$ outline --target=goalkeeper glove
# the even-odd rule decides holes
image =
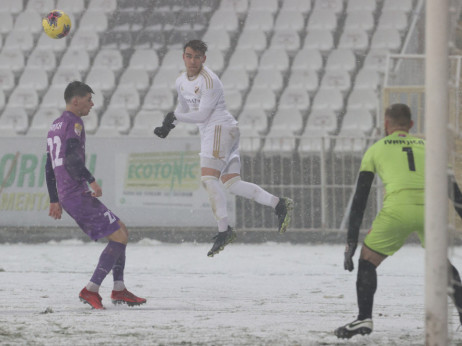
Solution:
[[[154,130],[154,134],[161,138],[166,138],[171,130],[176,127],[173,123],[176,119],[173,112],[169,112],[164,118],[163,122],[161,127],[156,127]]]
[[[344,257],[344,269],[350,271],[350,272],[354,270],[353,258],[357,245],[356,243],[352,242],[348,242],[345,248]]]

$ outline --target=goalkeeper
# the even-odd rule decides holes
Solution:
[[[236,233],[229,224],[228,220],[225,189],[231,193],[274,208],[279,224],[279,232],[284,233],[289,225],[293,208],[293,201],[288,198],[274,196],[257,185],[240,180],[240,166],[239,141],[240,135],[236,120],[228,111],[225,104],[223,86],[217,75],[205,65],[207,46],[202,40],[192,40],[185,44],[183,54],[186,71],[179,76],[176,81],[176,87],[178,94],[178,105],[174,111],[167,114],[164,119],[162,126],[155,128],[154,133],[161,138],[165,138],[174,127],[177,121],[190,123],[194,123],[198,126],[201,137],[201,145],[200,160],[202,185],[208,193],[210,204],[218,225],[218,234],[214,237],[215,241],[207,256],[212,257],[236,238]]]
[[[378,141],[367,150],[362,160],[358,179],[350,214],[344,263],[345,270],[354,271],[353,258],[357,244],[359,231],[370,190],[375,174],[379,176],[383,182],[386,191],[382,208],[373,222],[372,227],[364,240],[358,264],[358,269],[356,285],[359,313],[356,320],[336,329],[334,333],[339,338],[350,338],[355,335],[359,334],[363,335],[372,333],[373,328],[372,313],[374,296],[377,286],[377,276],[376,269],[386,257],[392,255],[401,248],[409,235],[415,231],[424,246],[424,192],[425,140],[411,136],[408,132],[413,125],[409,107],[404,104],[394,104],[385,110],[385,131],[386,137]],[[453,292],[452,297],[459,312],[459,316],[462,323],[462,290],[460,277],[456,268],[448,261],[449,276],[452,280]],[[452,176],[449,180],[451,189],[453,189],[455,206],[458,213],[462,218],[462,210],[459,206],[462,201],[462,195],[455,181]]]

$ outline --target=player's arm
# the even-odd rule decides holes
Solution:
[[[49,214],[52,218],[57,219],[61,219],[62,211],[61,204],[60,206],[59,200],[56,183],[56,179],[52,165],[51,158],[49,153],[47,153],[47,159],[45,167],[45,171],[47,187],[48,192],[50,201]]]
[[[353,271],[354,267],[352,259],[356,249],[359,235],[359,232],[366,207],[368,198],[374,177],[374,173],[367,171],[361,171],[358,178],[355,192],[350,212],[347,236],[347,244],[345,250],[345,257],[344,266],[345,270]]]
[[[220,91],[219,89],[206,89],[202,94],[199,106],[198,111],[185,113],[175,111],[174,114],[175,118],[179,121],[189,123],[202,123],[206,121],[210,117],[213,112],[218,100]]]

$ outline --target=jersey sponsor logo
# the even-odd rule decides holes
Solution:
[[[194,93],[197,94],[201,91],[200,90],[199,86],[196,86],[194,89]]]
[[[59,123],[55,123],[51,125],[49,130],[51,131],[55,131],[61,129],[63,122],[57,122]]]
[[[384,142],[385,145],[389,144],[394,145],[392,144],[403,145],[407,145],[416,144],[423,145],[425,144],[424,140],[420,139],[405,139],[407,140],[400,139],[396,140],[388,139],[384,141]]]
[[[82,129],[82,125],[79,123],[75,123],[74,128],[75,133],[79,136],[81,136]]]

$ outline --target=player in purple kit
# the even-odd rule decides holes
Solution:
[[[105,206],[97,197],[102,196],[102,190],[92,175],[85,166],[85,132],[82,117],[88,114],[93,105],[92,98],[93,90],[86,84],[75,80],[67,86],[64,93],[66,108],[62,115],[53,122],[47,135],[47,150],[46,179],[50,201],[49,216],[55,219],[61,219],[62,208],[75,220],[80,227],[91,239],[96,240],[106,237],[108,242],[99,259],[98,264],[87,286],[83,288],[79,295],[80,300],[91,305],[94,309],[103,309],[102,299],[98,292],[101,284],[108,273],[113,270],[114,286],[111,296],[113,304],[125,303],[131,306],[144,304],[146,299],[137,297],[126,289],[124,282],[125,251],[128,240],[128,232],[124,223]]]

